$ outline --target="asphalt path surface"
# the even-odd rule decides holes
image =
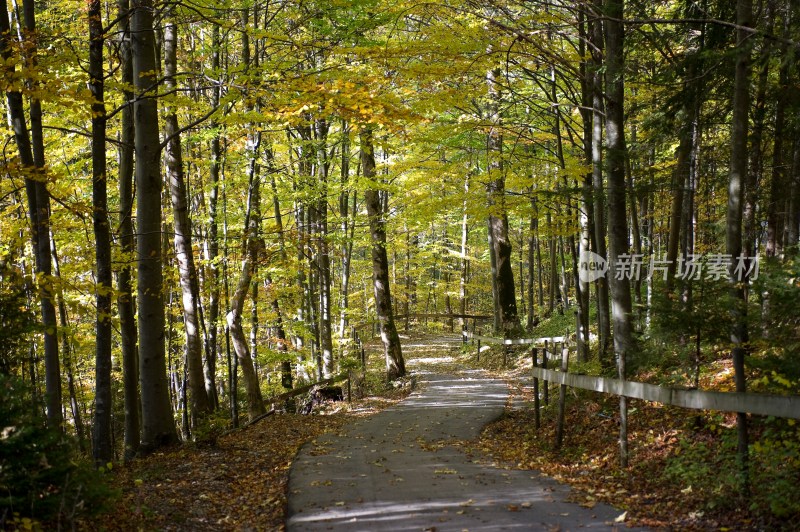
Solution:
[[[290,471],[287,527],[290,532],[326,530],[361,531],[414,531],[585,530],[612,530],[625,527],[613,522],[622,512],[600,503],[590,509],[566,501],[570,489],[535,472],[510,470],[494,467],[488,457],[480,455],[469,456],[457,442],[475,439],[485,425],[500,416],[504,410],[508,392],[506,384],[479,371],[442,372],[429,362],[418,358],[409,365],[418,379],[417,389],[403,402],[351,425],[341,435],[326,435],[302,447]]]

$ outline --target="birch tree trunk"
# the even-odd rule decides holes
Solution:
[[[177,114],[174,106],[169,106],[165,115],[166,163],[169,191],[173,214],[174,242],[182,299],[181,297],[186,341],[186,355],[189,390],[189,400],[191,423],[192,427],[196,426],[198,418],[207,415],[211,410],[203,370],[203,352],[199,316],[199,283],[191,238],[192,228],[188,210],[182,151]],[[175,20],[167,20],[164,30],[164,66],[165,86],[168,92],[176,90],[178,32]],[[174,18],[174,14],[170,14],[170,19]]]

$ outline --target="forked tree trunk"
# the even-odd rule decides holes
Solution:
[[[247,340],[242,327],[242,316],[245,299],[250,291],[253,274],[258,255],[259,247],[258,233],[260,223],[259,200],[260,194],[259,177],[256,172],[254,155],[257,151],[257,147],[259,134],[250,134],[248,141],[251,158],[249,173],[250,183],[247,209],[248,213],[247,217],[248,223],[246,228],[244,258],[238,283],[231,300],[227,321],[233,345],[244,379],[248,403],[248,417],[251,421],[266,411],[256,371],[253,362]]]

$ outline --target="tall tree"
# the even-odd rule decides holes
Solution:
[[[745,360],[748,338],[746,306],[746,292],[747,279],[737,279],[737,266],[743,253],[742,228],[744,185],[748,168],[748,127],[750,99],[749,95],[752,15],[752,0],[737,0],[736,9],[736,43],[737,47],[733,95],[733,112],[731,124],[731,142],[726,225],[726,252],[732,259],[730,270],[731,289],[734,302],[731,311],[733,320],[730,338],[732,345],[731,355],[733,363],[736,392],[746,392]],[[737,413],[738,449],[744,491],[748,491],[748,438],[747,417],[746,413]]]
[[[319,118],[314,121],[314,134],[315,140],[317,184],[319,188],[315,202],[314,208],[316,247],[316,267],[319,277],[319,322],[320,347],[323,364],[323,376],[330,377],[333,373],[333,353],[331,307],[331,268],[328,238],[328,207],[327,203],[328,177],[330,166],[327,143],[329,126],[327,120]]]
[[[602,0],[594,0],[588,13],[591,60],[586,73],[591,76],[590,88],[592,105],[591,164],[592,162],[593,218],[594,232],[590,234],[593,251],[606,259],[606,195],[603,179],[603,161],[602,150],[605,103],[603,97],[603,60],[604,40],[602,20]],[[600,359],[605,362],[610,340],[611,323],[609,307],[609,278],[601,275],[596,282]]]
[[[161,197],[162,184],[160,160],[161,156],[157,102],[154,96],[158,84],[155,33],[153,23],[155,9],[152,0],[131,0],[131,53],[133,60],[133,79],[136,92],[134,110],[135,134],[135,176],[137,196],[136,209],[138,235],[137,244],[137,289],[142,426],[141,447],[146,451],[177,442],[178,438],[170,404],[166,368],[165,337],[165,309],[163,291],[162,227]]]
[[[488,171],[489,228],[491,247],[490,251],[494,260],[496,291],[496,308],[499,314],[499,330],[505,335],[514,334],[519,327],[511,253],[512,247],[508,229],[508,217],[505,205],[505,180],[502,148],[501,119],[499,103],[500,99],[499,81],[500,69],[492,69],[487,74],[489,105],[489,119],[491,123],[488,135],[487,146],[489,162]]]
[[[371,235],[372,274],[376,311],[380,327],[380,333],[384,348],[388,379],[393,380],[405,375],[406,371],[400,340],[395,325],[390,290],[389,265],[386,248],[385,212],[381,200],[377,179],[372,130],[371,126],[362,126],[360,133],[361,164],[363,177],[368,181],[368,187],[364,194]]]
[[[6,62],[4,76],[10,83],[5,87],[8,106],[8,113],[19,155],[20,165],[24,174],[31,234],[35,258],[38,295],[41,307],[44,343],[47,420],[49,426],[60,428],[62,423],[61,382],[56,314],[54,302],[52,262],[50,244],[50,198],[46,183],[41,101],[34,94],[30,102],[30,133],[26,121],[23,96],[15,81],[19,82],[20,77],[15,71],[12,49],[10,24],[7,9],[0,16],[0,53]],[[28,75],[32,75],[36,68],[36,56],[37,52],[34,4],[32,0],[23,0],[23,11],[27,41],[25,46]]]
[[[93,434],[93,457],[96,465],[103,465],[113,460],[112,423],[112,381],[111,377],[112,363],[112,289],[111,240],[108,213],[106,142],[106,111],[105,107],[103,50],[105,41],[100,0],[91,0],[88,6],[89,48],[89,86],[92,96],[91,112],[92,120],[92,172],[93,194],[93,223],[96,252],[96,285],[95,294],[97,310],[96,321],[95,372],[95,400]]]
[[[217,408],[219,404],[216,387],[216,367],[218,348],[218,343],[220,303],[220,270],[218,262],[219,252],[219,233],[218,212],[220,175],[222,164],[222,158],[221,125],[213,119],[211,126],[213,133],[210,143],[211,159],[209,169],[209,177],[211,188],[208,198],[208,219],[206,257],[208,269],[209,299],[207,317],[207,329],[205,352],[206,362],[204,366],[205,372],[206,389],[212,408]],[[212,68],[214,73],[219,72],[221,64],[221,49],[222,45],[219,24],[214,24],[212,31]],[[219,107],[222,94],[221,83],[216,83],[212,91],[212,108]]]
[[[185,344],[192,424],[196,423],[198,418],[206,415],[211,409],[203,372],[203,351],[200,327],[199,310],[199,284],[192,243],[192,227],[189,215],[180,132],[176,107],[171,105],[167,108],[164,120],[165,124],[166,150],[165,156],[169,191],[173,212],[174,244],[182,297],[182,305],[186,343]],[[165,87],[168,92],[177,91],[177,64],[178,30],[173,7],[164,28],[164,65]]]
[[[124,459],[132,459],[138,450],[140,434],[140,411],[137,337],[131,263],[136,247],[133,224],[133,195],[134,149],[135,138],[133,112],[134,94],[130,88],[133,84],[133,72],[131,52],[129,13],[130,5],[129,0],[119,0],[118,14],[122,28],[120,35],[119,46],[121,79],[124,87],[123,91],[124,105],[121,111],[120,140],[118,151],[118,180],[120,209],[119,220],[119,235],[120,249],[123,259],[117,275],[118,296],[117,301],[118,308],[123,371],[124,405]]]
[[[624,113],[624,0],[607,0],[605,7],[606,19],[604,23],[606,50],[605,72],[606,76],[606,115],[608,210],[610,281],[612,304],[613,342],[619,378],[625,379],[627,359],[633,353],[634,343],[632,320],[632,306],[629,276],[620,274],[618,267],[622,265],[621,256],[629,253],[628,229],[626,206],[625,168],[626,156]],[[622,465],[627,467],[627,405],[625,396],[620,396],[620,453]]]

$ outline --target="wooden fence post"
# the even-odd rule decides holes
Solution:
[[[534,377],[533,382],[534,404],[535,428],[538,429],[540,428],[540,410],[539,387],[539,379],[536,377]],[[538,359],[538,350],[535,346],[532,349],[532,362],[533,368],[536,368],[538,365],[537,357]]]
[[[549,405],[549,383],[546,379],[543,382],[543,397],[545,405]],[[542,367],[544,369],[548,369],[547,359],[548,357],[548,340],[545,340],[543,352]]]
[[[559,395],[558,416],[555,447],[560,448],[563,441],[563,435],[565,411],[566,392],[567,384],[561,384],[559,390]],[[569,348],[567,347],[566,336],[565,340],[562,344],[562,352],[561,371],[567,374],[568,368]]]

